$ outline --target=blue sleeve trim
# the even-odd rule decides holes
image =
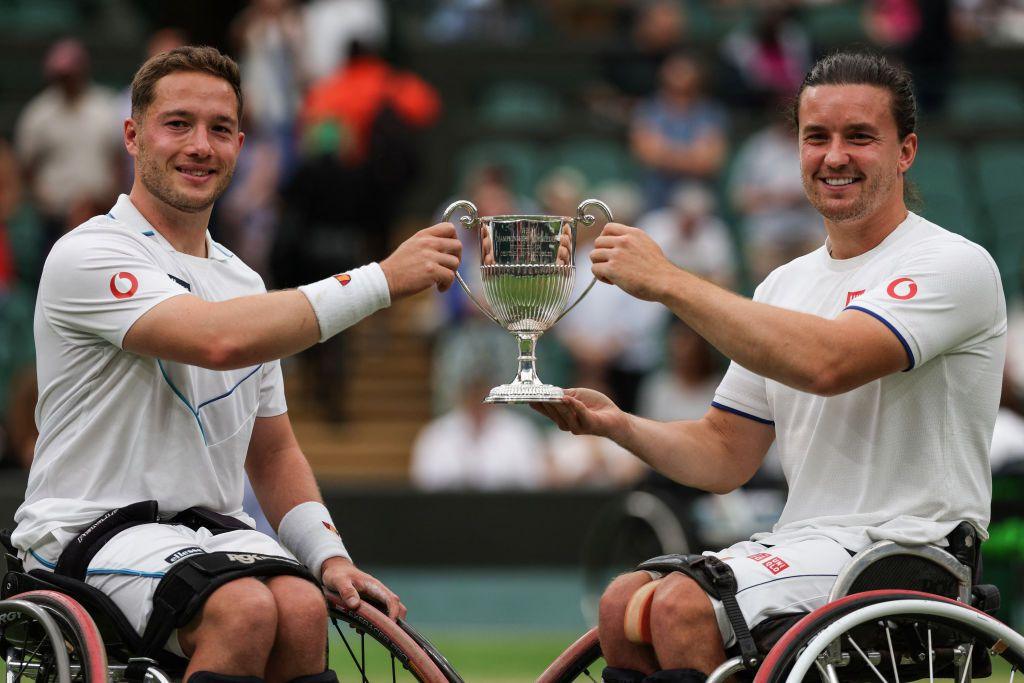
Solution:
[[[86,572],[86,576],[103,575],[118,575],[135,576],[147,578],[154,578],[159,579],[165,577],[165,572],[146,572],[134,570],[122,569],[93,569]]]
[[[146,230],[148,231],[143,231],[141,234],[144,236],[151,237],[155,235],[155,232],[151,230]]]
[[[731,407],[712,401],[711,405],[716,408],[763,424],[770,425],[775,425],[774,421],[758,417]]]
[[[843,310],[856,310],[867,314],[882,322],[897,338],[903,347],[909,359],[909,365],[903,372],[911,371],[915,366],[915,359],[907,341],[893,325],[881,316],[874,312],[865,308],[858,306],[852,305]]]

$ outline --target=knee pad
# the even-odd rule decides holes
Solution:
[[[248,676],[239,676],[227,675],[206,671],[196,671],[188,678],[187,683],[263,683],[264,679],[260,677]]]
[[[336,673],[330,669],[326,669],[324,672],[317,674],[302,676],[291,679],[288,683],[338,683],[339,680]]]
[[[627,604],[623,624],[625,637],[631,642],[637,644],[651,644],[652,640],[650,622],[651,608],[655,590],[662,579],[658,578],[642,585],[631,597]]]
[[[639,671],[613,667],[605,667],[602,672],[601,679],[604,683],[641,683],[645,678],[645,674]]]
[[[644,679],[643,683],[704,683],[707,679],[707,675],[698,670],[692,669],[669,669],[656,672],[648,676]]]

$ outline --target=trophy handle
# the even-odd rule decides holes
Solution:
[[[591,226],[596,220],[596,216],[585,213],[586,209],[591,205],[596,206],[603,212],[609,221],[614,220],[610,209],[603,201],[592,198],[584,200],[579,204],[576,217],[573,220],[574,224],[581,224],[585,227]],[[581,302],[597,282],[596,277],[592,277],[591,282],[575,301],[560,314],[555,320],[552,325],[560,320]]]
[[[453,214],[460,209],[464,211],[467,215],[461,217],[459,221],[465,228],[471,229],[479,222],[478,209],[472,202],[464,200],[460,200],[454,202],[445,209],[442,218],[442,222],[448,222]],[[455,277],[462,288],[468,297],[485,316],[497,324],[503,327],[494,315],[481,304],[473,294],[456,268]]]

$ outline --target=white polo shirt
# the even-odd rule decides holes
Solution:
[[[998,270],[986,250],[911,213],[883,242],[865,254],[845,260],[832,259],[825,246],[774,271],[755,292],[754,300],[831,319],[847,308],[877,318],[895,334],[908,354],[908,370],[886,376],[838,396],[824,397],[798,391],[732,363],[716,394],[713,406],[775,425],[777,447],[789,489],[786,507],[772,533],[754,535],[757,542],[776,545],[823,534],[856,551],[880,539],[911,543],[939,543],[960,521],[969,521],[985,536],[990,515],[991,483],[989,452],[1000,395],[1006,344],[1006,306]]]
[[[146,220],[124,194],[107,215],[95,217],[58,240],[47,258],[40,281],[34,323],[39,391],[36,420],[40,433],[29,477],[26,499],[16,514],[15,545],[24,550],[55,539],[63,545],[103,512],[141,500],[157,500],[163,514],[199,505],[253,523],[242,511],[245,459],[255,418],[274,416],[287,411],[279,361],[236,370],[215,371],[122,351],[122,340],[135,321],[154,306],[169,298],[190,293],[213,302],[266,291],[261,277],[207,235],[208,259],[177,252]]]

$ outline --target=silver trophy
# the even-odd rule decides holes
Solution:
[[[541,382],[536,369],[536,344],[539,337],[574,307],[592,288],[596,279],[592,280],[584,292],[572,304],[567,306],[573,290],[576,269],[574,265],[577,227],[593,225],[595,217],[586,213],[587,207],[596,206],[612,221],[611,211],[604,202],[594,199],[587,199],[579,204],[575,217],[543,215],[508,215],[479,217],[477,207],[469,201],[455,201],[444,211],[443,221],[448,221],[459,210],[467,214],[459,220],[468,229],[477,229],[481,244],[480,269],[487,308],[479,302],[460,275],[455,273],[459,283],[476,306],[490,319],[513,334],[519,342],[518,376],[510,383],[493,388],[484,403],[503,403],[559,402],[564,394],[563,389]]]

